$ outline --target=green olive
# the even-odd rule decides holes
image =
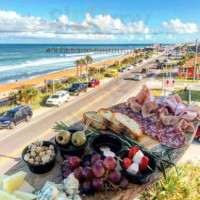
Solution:
[[[83,145],[83,143],[84,145],[87,139],[85,133],[82,131],[79,131],[75,132],[72,136],[72,137],[71,141],[74,146],[78,147]]]
[[[57,143],[61,145],[65,145],[69,143],[71,138],[71,133],[68,131],[63,131],[59,132],[56,136],[56,139]]]

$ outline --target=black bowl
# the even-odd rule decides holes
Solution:
[[[65,145],[61,145],[57,143],[56,139],[55,138],[55,142],[59,150],[62,157],[64,158],[65,155],[76,156],[80,157],[81,156],[83,155],[85,151],[85,147],[87,146],[88,142],[88,137],[87,140],[84,145],[83,145],[79,147],[74,146],[71,142],[71,140],[69,144]],[[71,135],[72,134],[76,132],[78,130],[70,130]]]
[[[152,174],[155,172],[156,168],[156,161],[152,155],[145,151],[142,151],[144,155],[148,157],[149,159],[149,166],[152,170],[151,171],[148,167],[144,172],[143,170],[142,174],[138,175],[137,174],[135,175],[127,171],[126,168],[124,168],[123,164],[120,160],[120,165],[124,174],[129,178],[130,182],[132,182],[132,183],[141,185],[147,183],[149,180]],[[124,159],[122,158],[128,157],[128,153],[129,151],[127,150],[125,150],[121,152],[119,156],[121,159],[122,160]]]
[[[56,154],[54,158],[50,161],[44,164],[32,164],[28,163],[25,159],[24,161],[24,156],[27,152],[28,148],[28,146],[23,150],[22,154],[22,158],[23,160],[27,165],[30,171],[36,174],[43,174],[49,172],[55,165],[56,157],[58,153],[58,149],[54,143],[47,141],[43,141],[43,145],[49,147],[51,145],[53,145],[55,149],[55,154]]]
[[[112,134],[102,134],[92,138],[90,142],[90,147],[93,152],[93,153],[97,154],[101,154],[99,155],[103,156],[103,153],[100,149],[101,146],[108,146],[112,152],[113,152],[117,155],[122,150],[123,146],[122,142],[116,135]]]

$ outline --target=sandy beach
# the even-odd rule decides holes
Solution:
[[[72,68],[74,69],[68,69],[58,72],[45,75],[40,76],[35,78],[26,80],[13,83],[7,84],[0,86],[0,93],[4,93],[8,92],[12,90],[16,90],[21,88],[24,86],[33,86],[41,84],[43,84],[45,80],[49,80],[54,79],[54,80],[59,79],[63,77],[76,75],[76,68]],[[99,68],[104,66],[105,64],[110,65],[117,61],[120,61],[127,57],[133,56],[133,53],[132,53],[119,57],[115,58],[106,60],[91,64],[90,67],[94,67]],[[82,68],[83,73],[84,72],[86,68],[86,66]]]

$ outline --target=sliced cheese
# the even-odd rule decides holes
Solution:
[[[21,199],[20,199],[15,196],[8,193],[4,191],[0,190],[0,200],[23,200]]]
[[[133,162],[134,162],[140,165],[142,159],[144,155],[140,149],[135,155],[133,158]]]
[[[35,191],[35,187],[34,189],[27,181],[22,182],[24,183],[17,189],[20,191],[28,193],[33,193]]]
[[[127,170],[128,172],[134,174],[134,175],[138,173],[139,169],[139,165],[136,163],[132,163],[128,169]]]
[[[0,177],[0,190],[4,189],[3,188],[3,179],[7,178],[9,176],[6,175],[4,175]]]
[[[32,194],[30,193],[22,192],[18,190],[16,190],[16,192],[15,190],[13,194],[18,198],[24,200],[33,200],[37,198],[37,195]]]
[[[4,179],[3,180],[3,190],[9,193],[11,193],[18,189],[23,183],[24,181],[24,179],[27,174],[26,172],[21,171],[8,177]]]

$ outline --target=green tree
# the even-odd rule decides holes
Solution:
[[[178,65],[182,66],[186,64],[186,60],[182,60],[178,62]]]
[[[85,59],[81,58],[83,59],[80,59],[80,77],[82,77],[82,67],[86,65],[87,64]]]
[[[24,89],[21,91],[22,99],[25,103],[29,105],[36,100],[36,99],[39,95],[39,93],[38,89],[34,88],[28,88]]]
[[[98,72],[96,68],[95,67],[91,67],[91,69],[90,67],[88,71],[90,76],[93,76]]]
[[[79,76],[79,68],[81,64],[81,60],[80,59],[75,61],[77,69],[77,79]]]
[[[87,64],[86,69],[88,75],[88,65],[92,64],[93,62],[93,58],[89,55],[88,54],[85,58],[86,64]]]
[[[192,51],[189,55],[190,60],[191,59],[195,57],[195,52]]]

